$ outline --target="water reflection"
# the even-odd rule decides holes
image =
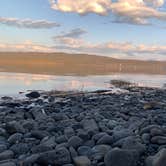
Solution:
[[[119,74],[100,76],[84,76],[86,77],[80,76],[55,76],[45,75],[31,74],[9,73],[1,72],[0,75],[0,95],[14,95],[19,93],[20,92],[24,92],[28,90],[61,90],[65,91],[72,90],[80,90],[89,91],[105,89],[109,89],[110,87],[110,80],[118,79],[123,80],[129,81],[133,83],[137,83],[140,86],[161,87],[166,83],[166,77],[163,75],[156,75],[124,74]]]

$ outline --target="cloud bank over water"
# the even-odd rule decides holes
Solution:
[[[0,43],[0,52],[52,52],[56,50],[51,48],[51,47],[39,44],[34,43],[31,41],[26,41],[23,43],[17,43],[13,44],[5,43]]]
[[[0,43],[0,52],[52,52],[57,52],[78,53],[93,54],[117,58],[137,59],[150,60],[166,60],[166,46],[162,45],[152,45],[138,44],[127,42],[116,42],[110,41],[103,43],[95,43],[87,42],[83,39],[79,37],[56,37],[55,35],[54,40],[54,45],[49,46],[43,45],[29,41],[25,41],[24,43],[11,44],[7,43]]]

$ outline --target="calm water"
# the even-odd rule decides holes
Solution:
[[[114,79],[118,79],[125,80],[135,83],[139,83],[139,86],[158,87],[163,87],[163,86],[166,82],[166,76],[164,75],[149,75],[123,74],[119,74],[100,76],[58,76],[44,75],[30,74],[14,73],[10,73],[0,72],[0,96],[7,95],[16,95],[20,92],[25,92],[28,90],[62,90],[66,91],[71,90],[80,90],[89,91],[105,89],[109,89],[111,86],[109,82]]]

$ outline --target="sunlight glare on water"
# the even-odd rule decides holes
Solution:
[[[34,74],[12,73],[7,73],[1,72],[0,75],[0,95],[14,95],[19,93],[20,92],[25,92],[29,90],[43,90],[47,91],[51,90],[68,91],[88,91],[101,90],[108,89],[111,87],[110,82],[112,80],[125,80],[133,83],[137,83],[139,86],[156,87],[163,87],[163,86],[166,82],[166,77],[163,75],[148,75],[136,74],[138,75],[132,74],[115,74],[111,75],[93,76],[64,76],[42,75]]]

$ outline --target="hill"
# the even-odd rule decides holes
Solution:
[[[99,75],[115,73],[134,73],[155,74],[166,74],[166,62],[152,61],[129,60],[117,59],[107,57],[91,55],[81,54],[77,54],[55,53],[34,53],[26,52],[28,53],[18,52],[0,52],[0,71],[5,72],[9,72],[32,73],[39,74],[62,75],[91,75],[91,74],[95,75]]]

